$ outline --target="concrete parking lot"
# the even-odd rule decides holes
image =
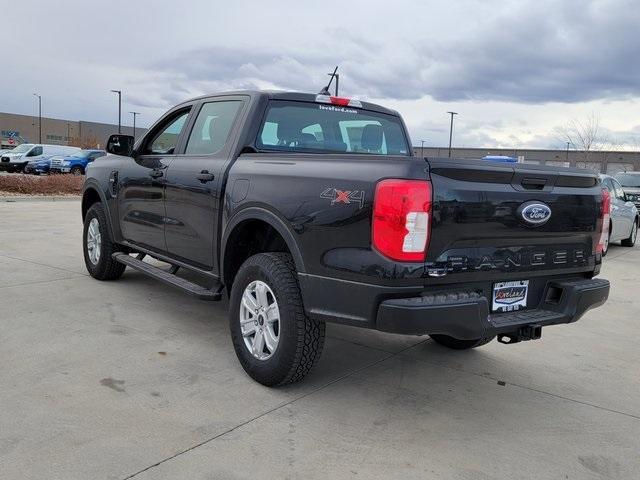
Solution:
[[[325,351],[317,369],[304,383],[279,389],[268,389],[248,379],[237,361],[228,335],[226,303],[203,303],[129,269],[119,282],[98,282],[87,276],[82,260],[79,201],[0,203],[0,479],[118,479],[371,478],[432,479],[640,479],[640,349],[638,345],[640,310],[640,250],[612,246],[601,275],[613,282],[609,303],[575,324],[545,329],[542,340],[506,346],[494,342],[476,351],[451,352],[423,337],[403,337],[329,325]]]

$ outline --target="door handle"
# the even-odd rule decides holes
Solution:
[[[154,169],[156,170],[152,170],[149,174],[152,178],[158,178],[163,176],[163,171],[158,169]]]
[[[200,172],[200,173],[196,175],[196,177],[201,183],[205,183],[214,180],[215,177],[214,174],[209,173],[208,170],[204,170]]]

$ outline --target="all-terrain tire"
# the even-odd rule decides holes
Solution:
[[[112,253],[122,250],[112,240],[109,231],[106,214],[101,203],[95,203],[90,208],[85,216],[83,232],[83,249],[86,268],[92,277],[101,280],[114,280],[120,278],[126,269],[125,265],[118,262],[112,258]],[[100,252],[98,260],[95,263],[91,260],[87,240],[89,228],[94,218],[98,223]]]
[[[294,263],[290,253],[259,253],[246,260],[240,268],[231,287],[229,322],[231,335],[236,354],[243,368],[252,379],[266,386],[276,386],[300,381],[309,373],[320,357],[325,337],[325,323],[308,317],[305,313]],[[269,358],[263,359],[256,358],[245,343],[240,323],[241,307],[243,295],[253,282],[263,282],[270,288],[277,303],[279,316],[279,337],[277,346]]]
[[[479,339],[471,340],[464,340],[456,339],[452,337],[445,335],[439,334],[429,335],[435,342],[448,348],[458,350],[463,350],[467,349],[476,348],[487,344],[493,340],[495,336],[484,337]]]

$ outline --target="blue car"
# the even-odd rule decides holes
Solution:
[[[31,161],[26,164],[24,168],[24,173],[36,174],[36,175],[49,173],[50,169],[51,162],[51,158],[42,158],[40,159]]]
[[[76,175],[84,175],[87,166],[97,158],[104,156],[107,153],[103,150],[83,150],[75,154],[65,157],[57,156],[51,157],[50,173],[70,173]]]

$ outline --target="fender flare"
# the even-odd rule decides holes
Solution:
[[[261,207],[247,207],[236,214],[227,222],[222,237],[221,254],[220,263],[222,268],[220,269],[221,277],[224,283],[224,273],[225,269],[224,260],[226,255],[228,239],[230,235],[239,224],[248,220],[261,220],[268,224],[278,232],[284,240],[293,258],[297,273],[305,273],[304,261],[294,235],[286,224],[281,218],[271,211]]]
[[[102,203],[107,219],[107,227],[110,235],[113,240],[114,238],[114,230],[113,228],[111,214],[109,210],[109,205],[106,197],[98,182],[92,179],[87,179],[83,185],[81,203],[81,209],[85,194],[89,189],[93,190],[97,193],[101,203]],[[82,220],[84,221],[84,215]]]

